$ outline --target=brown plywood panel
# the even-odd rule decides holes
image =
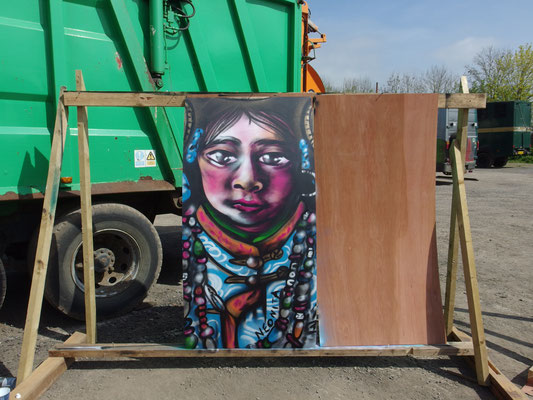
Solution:
[[[389,95],[318,95],[315,119],[315,152],[317,187],[317,257],[321,344],[327,346],[407,344],[436,344],[445,342],[441,297],[438,274],[435,228],[435,159],[438,95],[428,94]]]

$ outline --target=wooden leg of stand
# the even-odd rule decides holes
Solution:
[[[457,210],[461,249],[464,272],[472,335],[475,353],[476,371],[478,382],[482,385],[487,385],[489,371],[487,357],[487,352],[482,319],[476,270],[468,211],[463,168],[460,164],[461,160],[461,153],[457,142],[451,149],[450,155],[452,159],[453,181],[454,190],[458,199]]]
[[[74,359],[59,357],[49,357],[37,368],[32,372],[30,376],[21,383],[16,386],[12,393],[13,398],[27,400],[37,399],[63,374],[74,360]],[[85,334],[77,332],[64,342],[64,344],[76,345],[87,342]]]
[[[454,320],[454,312],[456,288],[459,242],[459,233],[457,223],[457,217],[455,191],[453,191],[452,200],[452,207],[450,225],[450,235],[448,253],[447,275],[444,311],[446,337],[449,337],[452,331]]]
[[[85,315],[86,323],[87,343],[96,343],[96,319],[95,288],[93,236],[92,209],[91,194],[90,163],[88,141],[88,122],[87,107],[77,107],[78,127],[78,143],[80,178],[80,193],[82,224],[83,259],[85,302]],[[85,86],[81,70],[76,70],[76,85],[78,91],[85,91]]]
[[[22,382],[32,373],[39,324],[50,250],[52,238],[59,187],[64,145],[67,131],[68,110],[63,105],[63,93],[66,88],[61,88],[61,93],[58,105],[53,135],[49,166],[42,213],[31,287],[19,364],[17,376],[17,385]]]
[[[459,199],[456,196],[456,191],[454,190],[452,196],[452,206],[451,213],[447,271],[446,291],[445,298],[444,311],[446,334],[447,338],[451,334],[453,326],[453,322],[455,301],[457,276],[457,269],[459,254],[459,234],[457,222],[457,204]],[[469,109],[460,109],[458,112],[458,118],[456,140],[460,145],[461,153],[462,166],[465,166],[467,142],[468,136],[468,119]],[[469,93],[467,78],[464,75],[461,79],[461,85],[463,93]]]

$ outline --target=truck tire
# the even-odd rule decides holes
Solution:
[[[2,307],[4,299],[6,294],[7,286],[7,278],[2,260],[0,258],[0,308]]]
[[[159,236],[154,227],[144,215],[135,209],[125,205],[108,203],[93,205],[93,228],[96,304],[97,318],[107,318],[123,314],[131,310],[145,298],[149,289],[158,277],[162,263],[162,248]],[[76,319],[84,320],[85,312],[83,276],[83,256],[81,222],[81,210],[76,210],[60,217],[54,227],[45,290],[45,298],[51,305],[65,314]]]
[[[495,168],[500,168],[504,167],[507,163],[508,161],[508,157],[501,157],[495,159],[493,164]]]
[[[479,156],[478,157],[476,162],[476,166],[479,168],[490,168],[492,164],[492,161],[489,155],[485,153],[481,153],[477,155]]]

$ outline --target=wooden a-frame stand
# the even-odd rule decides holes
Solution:
[[[441,345],[358,346],[337,348],[257,350],[240,349],[196,350],[187,350],[175,345],[145,344],[96,344],[96,317],[92,230],[91,195],[87,106],[140,107],[183,107],[186,95],[182,93],[152,93],[86,92],[81,71],[76,71],[77,91],[67,91],[62,88],[58,104],[36,256],[16,387],[12,392],[16,398],[36,399],[51,386],[77,357],[93,358],[144,357],[292,357],[383,356],[428,356],[451,355],[468,357],[476,372],[478,384],[490,387],[496,397],[503,399],[525,399],[525,395],[503,375],[488,359],[483,327],[464,182],[464,163],[467,135],[468,112],[469,108],[485,108],[486,95],[468,94],[466,80],[462,80],[463,93],[439,96],[439,108],[458,108],[459,114],[457,137],[450,149],[453,175],[453,193],[448,268],[445,303],[445,320],[448,343]],[[64,343],[50,350],[50,357],[33,371],[34,357],[58,194],[60,176],[66,132],[69,106],[77,107],[80,178],[86,319],[86,334],[76,332]],[[453,316],[459,243],[461,247],[472,334],[472,338],[453,327]]]

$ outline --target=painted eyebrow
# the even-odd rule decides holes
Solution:
[[[229,143],[234,145],[239,146],[241,145],[241,141],[239,139],[232,137],[218,137],[213,139],[213,140],[206,144],[206,147],[210,147],[216,145],[223,144],[227,144]]]
[[[254,143],[256,145],[265,145],[263,146],[272,145],[276,145],[285,148],[287,147],[287,142],[281,140],[271,139],[261,139]]]

